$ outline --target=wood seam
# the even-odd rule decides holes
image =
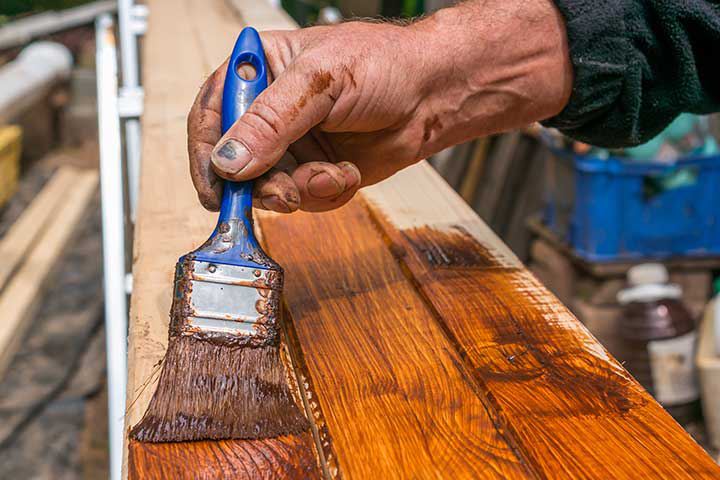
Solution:
[[[292,374],[295,378],[295,381],[298,388],[306,415],[309,420],[318,457],[324,476],[327,480],[343,479],[339,463],[337,466],[337,473],[332,476],[322,444],[315,416],[309,403],[308,394],[302,379],[306,379],[309,384],[312,385],[311,375],[306,368],[302,350],[299,346],[297,335],[291,322],[292,316],[283,301],[283,313],[284,321],[282,325],[286,340],[286,346],[291,358]],[[321,407],[318,402],[318,408],[321,418],[324,418]],[[328,438],[329,447],[332,451],[332,439]],[[337,459],[336,453],[333,457]]]

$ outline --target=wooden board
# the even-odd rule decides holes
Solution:
[[[541,286],[466,204],[423,162],[360,194],[344,208],[321,214],[298,213],[286,216],[256,212],[258,227],[270,254],[285,267],[285,345],[292,360],[291,379],[313,424],[312,434],[261,441],[202,442],[161,445],[131,443],[126,467],[129,478],[564,478],[709,477],[720,474],[710,458],[639,387],[552,295]],[[129,344],[128,426],[136,424],[146,408],[166,344],[173,269],[177,257],[202,243],[211,230],[215,219],[198,205],[187,171],[185,147],[185,116],[203,79],[225,56],[242,24],[227,3],[151,0],[149,29],[144,50],[146,100],[143,165],[135,245],[134,279]],[[262,30],[288,26],[288,20],[260,1],[232,0],[244,22]]]
[[[519,446],[519,451],[541,478],[712,478],[720,474],[720,470],[708,456],[606,351],[559,301],[507,251],[498,238],[484,231],[467,210],[458,205],[455,215],[449,209],[437,215],[437,203],[455,196],[425,165],[401,172],[389,181],[369,189],[365,193],[369,208],[389,242],[389,247],[414,280],[478,383],[491,399],[490,404]],[[409,195],[405,185],[411,180],[418,193]]]
[[[50,226],[50,221],[63,206],[64,200],[78,178],[78,170],[71,168],[59,168],[52,177],[0,240],[0,256],[3,260],[0,264],[0,292],[4,288],[10,277],[25,259],[27,254],[38,241],[40,234]]]
[[[40,235],[36,237],[17,271],[0,295],[0,312],[2,312],[2,329],[0,329],[0,378],[8,366],[27,330],[32,315],[42,298],[42,294],[52,271],[59,260],[85,210],[92,195],[97,188],[98,178],[97,171],[92,170],[82,171],[68,167],[61,180],[68,174],[71,180],[66,186],[62,199],[55,199],[59,204],[52,217],[43,219],[46,224]]]
[[[204,79],[229,53],[241,25],[237,13],[224,1],[203,2],[156,0],[147,3],[150,7],[149,28],[144,41],[143,56],[144,71],[145,111],[143,118],[143,158],[134,250],[134,290],[131,301],[128,360],[128,404],[125,423],[132,426],[139,421],[155,388],[158,366],[166,347],[174,265],[179,256],[195,248],[204,241],[212,230],[216,216],[203,210],[197,201],[188,173],[186,143],[186,117],[193,100]],[[295,478],[318,478],[320,474],[312,432],[304,435],[260,442],[201,442],[169,445],[133,444],[125,456],[124,472],[131,479],[269,478],[292,473]]]

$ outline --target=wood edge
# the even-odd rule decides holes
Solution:
[[[372,186],[367,187],[360,191],[373,216],[381,216],[398,231],[414,228],[428,227],[443,232],[459,226],[473,238],[493,253],[505,265],[510,268],[524,267],[519,259],[463,199],[460,195],[449,186],[427,161],[421,161]],[[407,186],[411,185],[418,190],[422,190],[423,202],[401,203],[395,201]],[[423,221],[422,218],[433,218],[438,207],[444,205],[451,214],[444,217],[442,221]],[[418,185],[424,183],[427,188],[419,188]]]

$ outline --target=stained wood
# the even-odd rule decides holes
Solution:
[[[56,172],[0,240],[0,282],[0,292],[4,287],[8,280],[23,261],[29,250],[37,243],[39,235],[50,226],[50,220],[63,205],[63,201],[79,176],[76,169],[61,166]]]
[[[575,320],[522,266],[518,259],[424,162],[374,187],[368,188],[347,206],[331,213],[280,215],[256,212],[259,231],[270,254],[285,266],[286,347],[291,358],[290,379],[313,423],[312,434],[255,442],[200,442],[163,445],[131,444],[129,450],[129,478],[251,478],[264,475],[282,478],[635,478],[639,476],[700,478],[718,474],[711,461]],[[199,207],[187,173],[185,146],[185,115],[204,77],[223,59],[241,26],[239,18],[261,30],[288,26],[287,17],[275,15],[268,4],[246,0],[195,2],[150,1],[150,27],[145,43],[146,113],[144,119],[144,157],[135,244],[134,285],[131,313],[129,354],[128,425],[136,423],[146,408],[166,343],[173,267],[177,257],[203,242],[212,228],[215,217]]]
[[[321,478],[313,457],[305,454],[313,449],[312,440],[310,436],[289,436],[272,439],[247,441],[205,441],[189,443],[170,443],[158,444],[135,442],[130,442],[129,469],[131,478],[164,480],[169,479],[264,479],[293,478],[310,480]]]
[[[447,212],[439,223],[432,213],[438,203],[453,196],[422,164],[413,173],[407,171],[366,193],[368,204],[388,240],[390,249],[412,277],[455,346],[467,363],[474,379],[492,398],[491,405],[518,444],[520,452],[539,476],[550,478],[717,478],[720,470],[712,460],[602,347],[562,304],[507,252],[494,235],[478,235],[477,223],[459,206],[454,217]],[[404,184],[411,178],[424,197],[407,196]]]
[[[264,217],[260,222],[271,256],[286,266],[285,299],[308,375],[313,381],[312,397],[317,399],[342,474],[348,478],[525,478],[531,474],[515,453],[509,440],[488,414],[483,393],[426,304],[394,259],[364,207],[360,198],[331,213]]]
[[[12,278],[0,296],[0,312],[2,312],[2,329],[0,329],[0,377],[2,376],[26,333],[33,313],[42,300],[42,293],[46,287],[49,276],[57,264],[93,194],[97,186],[98,176],[96,171],[79,171],[72,168],[71,187],[64,192],[64,197],[51,219],[45,219],[48,223],[42,234],[36,238],[20,268]]]

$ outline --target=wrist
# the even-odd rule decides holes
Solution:
[[[422,77],[420,90],[422,115],[431,118],[430,123],[442,126],[424,134],[423,154],[427,155],[451,145],[477,137],[521,127],[558,114],[568,102],[572,86],[572,74],[563,19],[551,0],[487,0],[465,2],[453,7],[441,10],[413,26],[419,39]]]

